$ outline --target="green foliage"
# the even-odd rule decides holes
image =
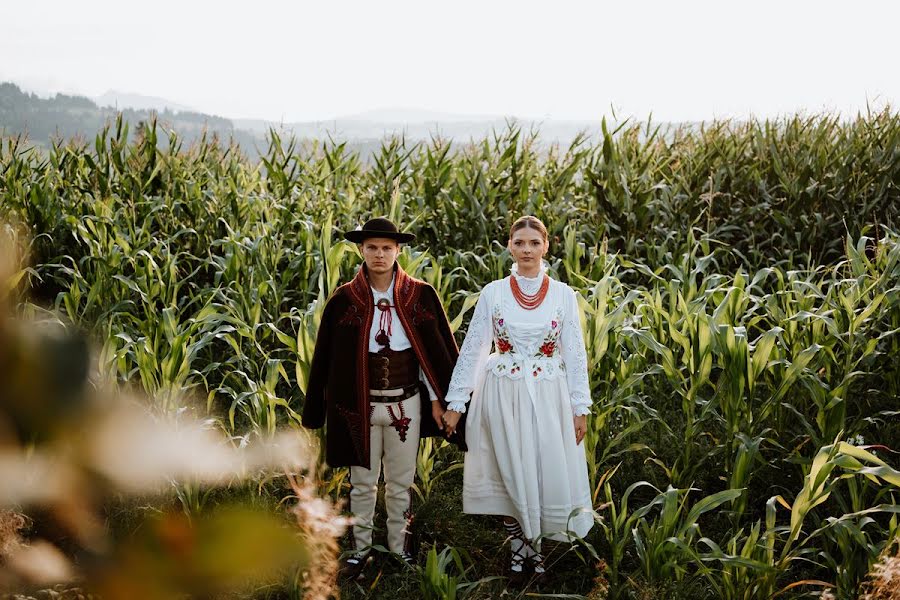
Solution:
[[[489,580],[488,578],[481,581],[465,583],[464,578],[467,571],[463,563],[465,552],[453,547],[445,547],[439,554],[433,545],[427,553],[424,565],[415,567],[416,572],[419,582],[420,597],[424,600],[453,600],[465,598],[476,586]],[[451,571],[455,569],[457,574],[451,576]]]
[[[544,148],[515,126],[473,144],[385,142],[367,167],[341,143],[302,146],[273,134],[259,164],[208,141],[182,149],[181,140],[145,123],[132,137],[124,121],[98,135],[92,147],[58,144],[42,154],[11,138],[0,148],[0,213],[32,230],[33,269],[19,273],[18,286],[31,286],[32,296],[95,334],[107,372],[146,391],[164,413],[193,397],[235,439],[266,438],[280,425],[297,426],[318,324],[327,297],[359,265],[358,253],[339,234],[373,215],[390,215],[419,236],[399,257],[404,268],[435,286],[460,340],[481,285],[508,272],[505,231],[513,217],[529,212],[545,219],[551,231],[550,269],[579,292],[594,401],[585,447],[600,523],[588,540],[604,560],[612,596],[667,580],[720,597],[751,598],[807,592],[826,583],[841,595],[851,592],[896,531],[897,486],[892,450],[900,449],[896,402],[900,394],[900,236],[892,229],[900,203],[900,117],[888,111],[843,122],[831,117],[796,117],[777,122],[717,123],[671,131],[627,124],[612,132],[604,123],[598,145],[579,139],[568,148]],[[459,480],[460,456],[432,440],[420,447],[416,491],[425,504]],[[431,552],[422,576],[432,594],[450,593],[451,579],[464,573],[452,551]],[[335,471],[322,485],[327,494],[339,496],[347,472]],[[204,503],[195,489],[180,489],[186,509]],[[465,539],[428,540],[464,549]],[[475,562],[472,576],[496,574]]]

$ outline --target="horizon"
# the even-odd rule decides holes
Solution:
[[[719,118],[765,118],[797,113],[825,112],[852,115],[871,106],[896,105],[900,97],[900,79],[894,77],[894,25],[900,18],[900,6],[894,3],[850,5],[834,1],[758,2],[748,7],[702,0],[674,5],[658,1],[586,5],[570,0],[562,0],[549,12],[542,3],[504,0],[488,4],[466,0],[452,12],[407,0],[372,5],[356,1],[335,5],[284,5],[264,0],[248,11],[237,7],[161,0],[154,14],[178,16],[166,22],[168,44],[155,35],[140,7],[103,0],[87,0],[81,4],[55,3],[54,10],[21,2],[7,8],[7,20],[0,28],[0,52],[18,59],[0,68],[0,80],[10,80],[29,90],[99,97],[108,91],[159,97],[200,112],[234,120],[257,119],[273,122],[324,122],[370,112],[402,108],[455,115],[491,115],[541,121],[599,121],[603,115],[688,123]]]
[[[111,88],[98,96],[88,96],[75,91],[30,89],[24,82],[0,79],[0,84],[7,83],[15,85],[24,93],[33,94],[42,99],[48,99],[60,94],[87,98],[101,109],[129,110],[156,112],[168,110],[174,113],[188,112],[202,114],[208,117],[229,119],[237,129],[248,123],[264,123],[269,126],[314,125],[324,126],[331,122],[344,124],[363,123],[394,125],[446,125],[483,124],[509,121],[521,123],[567,125],[599,124],[602,119],[612,117],[613,122],[647,122],[674,125],[721,121],[746,122],[756,120],[777,120],[794,116],[837,115],[844,120],[895,106],[889,102],[867,104],[866,107],[855,107],[855,112],[841,111],[825,108],[816,112],[798,108],[796,112],[762,116],[752,114],[737,116],[721,116],[692,121],[662,121],[654,118],[652,114],[641,119],[631,116],[621,118],[612,111],[594,119],[537,118],[515,115],[464,114],[400,106],[371,108],[356,114],[339,115],[334,117],[307,121],[278,122],[260,117],[235,117],[207,112],[193,107],[183,105],[174,100],[149,93],[116,90]],[[121,105],[104,102],[103,98],[116,96],[137,99],[133,105],[123,101]],[[148,101],[158,102],[159,106],[140,105]]]

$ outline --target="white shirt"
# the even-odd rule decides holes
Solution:
[[[371,287],[376,306],[369,334],[369,351],[375,353],[379,352],[384,347],[374,340],[380,329],[380,319],[382,312],[377,306],[378,301],[383,298],[387,299],[390,303],[391,323],[390,348],[395,351],[402,351],[412,347],[410,342],[396,311],[394,299],[394,291],[395,277],[392,278],[389,288],[385,291],[379,291]],[[425,383],[432,401],[437,400],[437,396],[420,365],[419,374],[420,380]]]

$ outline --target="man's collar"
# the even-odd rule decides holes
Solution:
[[[395,288],[395,284],[397,280],[397,274],[401,269],[398,262],[395,260],[392,270],[392,277],[391,282],[387,290],[383,292],[379,292],[373,287],[369,278],[368,268],[364,261],[360,269],[368,286],[372,289],[373,293],[385,293],[392,292]]]
[[[392,274],[392,278],[389,286],[385,291],[380,291],[376,289],[372,285],[369,280],[369,284],[374,294],[392,294],[395,286],[396,278],[396,269]]]
[[[392,284],[393,294],[393,302],[398,308],[398,312],[411,307],[417,296],[419,288],[415,283],[413,279],[408,276],[399,264],[395,262],[394,276]],[[368,280],[366,267],[364,262],[349,285],[348,290],[353,301],[360,310],[375,310],[372,301],[373,294],[371,286]]]

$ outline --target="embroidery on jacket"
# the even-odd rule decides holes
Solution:
[[[397,273],[397,280],[395,284],[395,303],[397,307],[397,314],[405,331],[421,368],[436,394],[440,388],[431,364],[426,360],[426,356],[419,337],[411,327],[409,311],[411,307],[420,296],[420,289],[425,283],[408,276],[402,269],[398,268]],[[402,290],[401,294],[397,295],[397,289]]]
[[[360,412],[361,422],[359,426],[361,442],[360,455],[361,460],[371,463],[370,454],[370,432],[367,428],[363,433],[363,428],[366,421],[370,421],[370,416],[368,408],[369,372],[365,367],[367,363],[369,332],[374,316],[374,309],[372,292],[365,273],[363,265],[349,285],[350,297],[357,307],[359,314],[363,317],[357,341],[357,407]],[[359,442],[354,437],[354,444],[358,446]]]
[[[368,448],[364,448],[363,437],[363,430],[362,426],[364,422],[364,417],[358,414],[353,412],[342,406],[338,406],[338,410],[345,420],[350,431],[350,436],[353,444],[358,454],[362,458],[367,458],[367,455],[362,452]]]
[[[427,321],[435,320],[435,316],[431,311],[427,309],[421,301],[419,301],[413,306],[412,315],[412,321],[415,326]]]
[[[361,312],[358,306],[354,303],[350,303],[346,311],[338,322],[338,326],[362,326],[364,320],[364,316]]]
[[[361,268],[355,278],[348,284],[348,288],[350,299],[361,311],[366,309],[369,302],[370,290],[368,280]]]
[[[414,280],[403,271],[398,269],[395,281],[395,303],[403,305],[405,309],[409,309],[418,297],[417,291],[417,287]]]

